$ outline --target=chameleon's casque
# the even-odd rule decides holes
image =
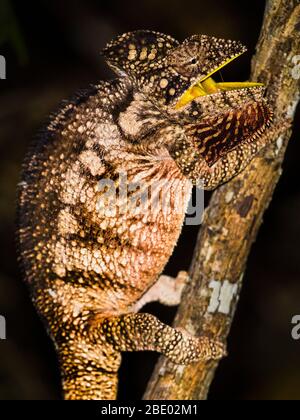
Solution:
[[[201,182],[204,189],[213,189],[239,173],[262,148],[270,142],[274,133],[267,129],[271,123],[272,113],[263,97],[264,88],[256,83],[217,83],[212,78],[213,74],[245,51],[240,43],[197,34],[180,43],[169,36],[149,31],[139,31],[121,35],[104,49],[103,55],[119,78],[100,83],[66,104],[51,120],[47,128],[27,156],[19,189],[19,229],[20,257],[33,300],[55,344],[61,366],[65,399],[99,399],[116,398],[117,376],[122,351],[151,350],[161,352],[175,362],[185,364],[200,360],[219,358],[224,354],[224,345],[205,337],[194,337],[163,324],[154,315],[136,312],[146,302],[156,299],[168,304],[178,304],[184,281],[183,274],[172,281],[166,276],[160,276],[172,252],[180,233],[192,183]],[[148,194],[135,196],[137,182],[140,192]],[[168,198],[166,205],[164,193]]]

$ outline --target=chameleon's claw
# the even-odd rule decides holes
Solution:
[[[212,354],[212,358],[215,360],[217,360],[227,356],[228,354],[225,344],[222,343],[218,341],[213,341],[211,344]]]

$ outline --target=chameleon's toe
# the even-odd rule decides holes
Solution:
[[[228,353],[227,352],[226,346],[225,344],[218,341],[211,341],[211,359],[217,360],[227,356]]]

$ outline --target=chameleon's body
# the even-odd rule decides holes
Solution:
[[[51,121],[45,133],[26,159],[19,195],[19,236],[22,262],[35,305],[46,323],[49,332],[55,343],[61,365],[65,399],[98,399],[115,398],[121,351],[154,350],[161,352],[179,364],[222,357],[225,347],[205,337],[196,338],[163,324],[152,315],[136,312],[142,303],[158,295],[154,285],[172,253],[181,230],[192,181],[202,180],[204,188],[211,189],[237,174],[271,138],[264,132],[270,122],[271,115],[260,87],[226,91],[196,97],[181,106],[175,106],[189,87],[244,51],[239,43],[195,36],[180,44],[170,37],[152,32],[142,31],[123,35],[105,49],[104,56],[121,77],[113,81],[101,83],[65,106]],[[142,181],[142,190],[157,185],[150,193],[158,199],[152,211],[147,199],[143,211],[123,211],[124,199],[120,195],[124,175],[126,186],[130,188],[136,181]],[[177,303],[182,283],[180,278],[171,285],[163,275],[159,282],[166,303]],[[100,183],[105,179],[111,180],[119,197],[115,209],[107,206],[107,197]],[[169,195],[169,204],[164,208],[159,190],[162,184]],[[176,202],[178,194],[182,199]]]

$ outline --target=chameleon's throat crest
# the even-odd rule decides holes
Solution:
[[[225,61],[224,63],[216,68],[207,75],[201,78],[192,84],[183,94],[179,99],[175,106],[175,109],[179,109],[198,97],[205,96],[217,93],[224,91],[232,90],[236,90],[254,87],[260,87],[264,85],[261,83],[245,81],[247,82],[215,82],[211,76],[219,71],[233,61],[242,55],[245,52],[241,52]]]

